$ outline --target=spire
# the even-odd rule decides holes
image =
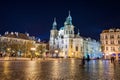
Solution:
[[[71,12],[69,11],[68,17],[66,19],[65,24],[70,25],[72,25],[72,21]]]
[[[52,29],[57,29],[57,25],[56,18],[54,18],[53,27]]]
[[[69,16],[67,17],[71,17],[71,12],[69,10]]]
[[[80,37],[79,28],[78,30],[77,37]]]

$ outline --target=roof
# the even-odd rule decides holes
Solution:
[[[17,38],[22,39],[30,40],[30,38],[27,34],[19,33],[14,33],[13,32],[3,35],[5,37]]]
[[[103,30],[102,33],[114,32],[120,32],[120,29],[114,29],[116,28],[113,29]]]

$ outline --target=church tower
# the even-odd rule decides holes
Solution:
[[[67,17],[65,22],[64,23],[64,35],[65,33],[64,37],[67,38],[73,38],[74,36],[74,27],[72,23],[72,18],[69,10],[69,14],[68,17]]]
[[[50,37],[49,46],[51,50],[49,51],[57,49],[58,45],[58,34],[57,25],[56,18],[54,18],[54,20],[51,31],[50,32]],[[54,53],[54,51],[51,52]]]
[[[52,29],[50,33],[50,37],[53,38],[57,38],[58,34],[57,25],[56,18],[54,18],[54,23],[53,21]]]

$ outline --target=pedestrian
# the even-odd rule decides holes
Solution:
[[[85,65],[85,57],[83,55],[82,64],[83,65]]]
[[[91,61],[90,60],[90,58],[88,54],[87,56],[87,62]]]
[[[111,64],[113,61],[113,56],[111,56]]]

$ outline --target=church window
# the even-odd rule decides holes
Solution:
[[[62,39],[62,44],[64,44],[64,41]]]
[[[67,49],[67,44],[66,47]]]
[[[71,31],[69,31],[69,34],[71,34]]]
[[[72,35],[72,31],[71,29],[71,33]]]
[[[57,48],[59,48],[59,45],[57,45]]]
[[[60,37],[63,38],[63,36]]]
[[[66,31],[66,34],[68,34],[68,31]]]

